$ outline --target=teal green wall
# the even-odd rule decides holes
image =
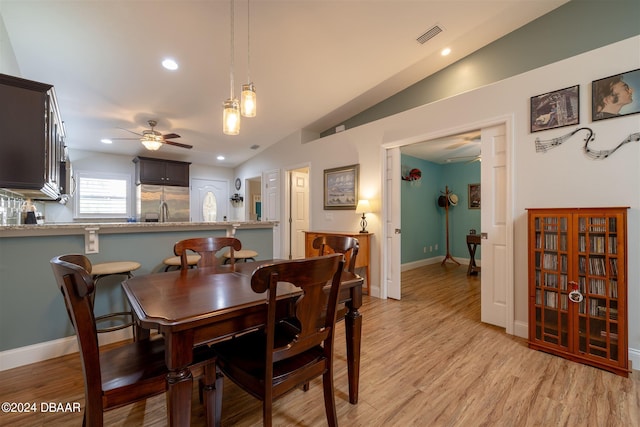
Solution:
[[[0,238],[0,319],[0,351],[53,340],[74,334],[66,312],[61,294],[57,287],[48,261],[55,256],[68,253],[84,253],[84,235],[67,236],[19,237]],[[207,231],[114,234],[103,234],[99,236],[100,253],[88,255],[92,263],[111,261],[130,260],[139,262],[143,266],[133,274],[139,275],[162,271],[162,259],[173,255],[173,246],[177,240],[205,235],[210,236],[224,236],[224,230]],[[121,277],[110,277],[99,281],[95,309],[96,315],[121,310],[124,305],[124,298],[120,286]],[[269,259],[273,257],[272,250],[273,230],[267,228],[238,230],[235,236],[243,242],[243,247],[255,250],[259,253],[259,259]]]
[[[543,16],[489,44],[437,73],[431,75],[400,92],[347,120],[330,127],[321,136],[333,134],[337,125],[342,123],[348,129],[432,102],[475,89],[558,61],[573,56],[640,34],[640,0],[572,0]]]
[[[445,185],[459,197],[458,205],[449,209],[449,230],[450,255],[465,260],[469,258],[465,235],[473,228],[480,232],[480,209],[468,209],[468,184],[480,183],[480,162],[466,163],[457,163],[442,165],[402,154],[401,161],[403,170],[417,168],[422,171],[422,178],[418,181],[401,181],[401,263],[404,264],[446,255],[446,223],[445,210],[437,205],[437,199],[445,190]],[[481,260],[481,253],[479,249],[475,257]]]

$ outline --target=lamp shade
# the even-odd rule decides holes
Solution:
[[[229,98],[224,102],[223,125],[223,133],[227,135],[238,135],[240,130],[240,112],[239,103],[237,99],[233,98]]]
[[[141,139],[141,142],[144,146],[147,149],[151,151],[155,151],[159,149],[163,144],[162,138],[160,137],[156,137],[155,135],[147,134]]]
[[[371,211],[371,207],[369,201],[365,199],[361,199],[360,201],[359,199],[356,209],[356,213],[370,213]]]
[[[242,84],[241,103],[241,114],[245,117],[256,117],[256,94],[255,87],[252,82],[248,84]]]

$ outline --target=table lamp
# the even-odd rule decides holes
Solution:
[[[368,200],[367,200],[361,199],[363,200],[359,200],[356,209],[356,213],[360,214],[361,213],[362,215],[360,223],[361,227],[360,233],[367,233],[366,227],[367,223],[365,214],[371,212],[371,208]]]

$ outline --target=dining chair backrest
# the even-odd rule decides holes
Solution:
[[[258,293],[268,291],[267,346],[266,356],[274,362],[293,356],[320,344],[326,344],[326,351],[331,351],[333,330],[335,324],[337,300],[343,266],[342,257],[335,254],[314,258],[288,261],[260,267],[253,272],[251,282],[252,289]],[[276,307],[277,285],[284,282],[290,283],[302,290],[302,296],[297,299],[293,315],[297,328],[295,335],[291,337],[291,341],[275,346]],[[324,289],[327,284],[331,285],[328,296]],[[286,321],[291,322],[291,318]]]
[[[71,322],[76,332],[78,346],[82,364],[85,387],[85,411],[83,425],[92,426],[102,426],[102,414],[105,408],[103,400],[102,373],[98,339],[91,295],[95,290],[93,278],[90,273],[91,269],[91,262],[82,255],[70,254],[55,257],[50,261],[58,286],[62,293]]]
[[[329,235],[322,235],[315,238],[312,243],[313,248],[318,250],[318,256],[320,256],[332,253],[342,253],[345,258],[345,266],[344,270],[350,272],[354,273],[357,255],[359,250],[359,244],[358,239],[349,236],[328,234]]]
[[[286,261],[260,266],[252,273],[251,286],[256,293],[267,293],[267,322],[265,327],[213,345],[220,370],[243,389],[263,401],[263,426],[271,426],[273,400],[293,389],[319,376],[323,376],[325,410],[330,427],[337,425],[333,383],[333,350],[336,309],[344,262],[342,254],[332,254],[326,256]],[[278,304],[278,288],[286,283],[294,285],[302,295],[294,295],[293,305],[285,316],[282,311],[283,304]]]
[[[239,251],[242,247],[240,240],[232,237],[204,237],[200,238],[192,238],[179,241],[174,246],[174,254],[181,257],[181,269],[184,270],[188,269],[188,257],[189,251],[196,252],[200,255],[200,259],[197,264],[198,267],[206,267],[219,265],[220,262],[216,255],[221,250],[225,248],[229,248],[230,256],[229,261],[231,265],[235,265],[234,251]]]
[[[101,353],[99,347],[92,299],[92,295],[95,290],[94,281],[91,275],[91,263],[85,256],[77,254],[56,256],[50,261],[58,287],[62,293],[70,320],[76,332],[83,373],[85,388],[85,406],[83,427],[103,427],[103,412],[167,392],[167,370],[165,362],[165,348],[163,339],[148,339],[127,343]],[[205,413],[208,418],[215,419],[214,389],[218,383],[215,374],[215,360],[211,351],[207,346],[200,346],[194,350],[192,367],[204,368],[204,381]]]

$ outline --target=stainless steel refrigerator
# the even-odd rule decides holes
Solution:
[[[190,222],[190,190],[188,187],[166,186],[145,184],[137,185],[137,216],[139,221],[178,222]]]

